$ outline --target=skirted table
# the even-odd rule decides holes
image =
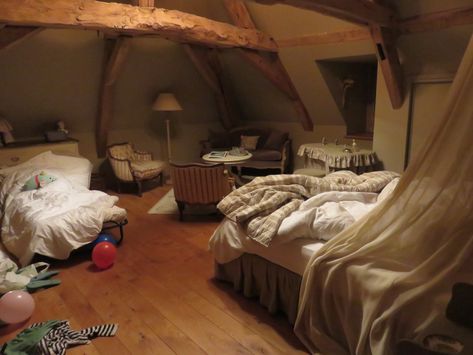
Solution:
[[[332,170],[336,170],[345,169],[358,171],[371,169],[377,162],[377,160],[375,152],[367,149],[360,149],[355,152],[344,152],[345,146],[343,145],[315,143],[301,145],[298,150],[298,155],[304,157],[305,161],[304,168],[313,168],[318,166],[320,169],[320,162],[322,163],[326,173]]]

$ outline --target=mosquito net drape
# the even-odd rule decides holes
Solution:
[[[471,41],[455,78],[443,116],[426,145],[406,171],[392,197],[367,216],[332,240],[312,258],[304,274],[295,332],[311,351],[329,355],[342,354],[392,354],[397,341],[402,338],[414,338],[438,316],[444,313],[454,283],[460,280],[473,283],[473,53],[473,39]]]

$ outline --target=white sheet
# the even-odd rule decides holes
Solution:
[[[72,181],[63,174],[63,170],[44,168],[39,169],[33,165],[27,165],[8,170],[8,174],[4,179],[0,189],[0,207],[3,214],[1,233],[2,240],[7,250],[16,256],[22,265],[28,264],[36,253],[59,259],[66,259],[72,250],[76,249],[92,241],[101,230],[103,222],[120,211],[124,217],[127,212],[114,206],[119,199],[99,191],[90,191],[76,180]],[[28,179],[42,171],[57,177],[56,181],[40,189],[31,191],[21,191],[24,184]],[[77,169],[75,177],[80,176],[81,170]]]
[[[240,227],[234,222],[226,218],[214,233],[209,242],[209,247],[212,251],[217,262],[223,264],[238,258],[245,253],[255,254],[283,267],[302,276],[305,268],[312,254],[323,246],[323,242],[305,238],[296,239],[288,243],[273,245],[270,247],[265,247],[248,237]]]

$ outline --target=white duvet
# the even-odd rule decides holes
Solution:
[[[6,249],[17,257],[22,265],[28,265],[35,253],[58,259],[66,259],[72,250],[76,249],[94,240],[102,228],[103,221],[118,217],[126,218],[126,212],[122,209],[114,206],[119,199],[99,191],[91,191],[75,180],[64,174],[64,170],[47,168],[43,169],[28,164],[8,171],[1,170],[4,177],[0,190],[0,205],[2,216],[1,238]],[[22,187],[27,180],[42,171],[56,177],[57,180],[37,190],[29,191],[22,191]]]
[[[317,242],[326,242],[368,213],[391,194],[397,185],[399,177],[387,184],[381,193],[351,192],[330,191],[318,194],[303,202],[299,208],[282,221],[277,233],[273,239],[270,247],[264,247],[250,238],[232,221],[225,219],[214,233],[209,242],[209,247],[214,254],[216,260],[220,263],[230,262],[245,253],[252,253],[268,258],[269,253],[284,254],[284,244],[289,243],[300,243],[300,246]],[[276,258],[282,259],[276,254]]]

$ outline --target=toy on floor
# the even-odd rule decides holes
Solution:
[[[33,298],[28,292],[15,290],[16,291],[10,291],[8,292],[0,298],[0,320],[8,324],[13,324],[20,323],[28,319],[32,314],[35,308],[35,303]]]
[[[96,245],[93,249],[92,254],[92,259],[95,265],[100,269],[104,269],[108,268],[113,265],[116,257],[116,248],[114,244],[106,241],[102,241]]]

